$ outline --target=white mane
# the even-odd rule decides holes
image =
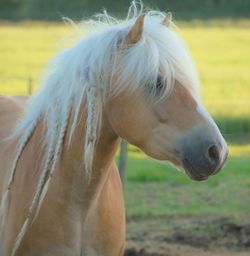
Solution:
[[[132,92],[150,84],[152,93],[156,92],[156,82],[159,71],[166,81],[162,97],[166,96],[174,85],[175,79],[196,95],[199,84],[197,74],[189,54],[182,40],[173,30],[161,24],[165,14],[158,11],[145,11],[145,22],[143,36],[139,42],[129,47],[124,47],[123,41],[138,16],[144,12],[142,5],[132,2],[127,18],[121,22],[105,13],[97,16],[97,19],[86,21],[96,32],[85,38],[81,39],[72,46],[67,48],[58,54],[51,62],[49,68],[50,72],[45,79],[42,87],[38,93],[30,99],[26,113],[16,129],[15,134],[25,131],[20,138],[17,154],[11,172],[8,189],[1,204],[2,209],[8,199],[9,193],[15,176],[16,166],[22,152],[39,121],[45,119],[47,151],[45,155],[45,164],[42,171],[38,187],[30,207],[29,215],[16,241],[12,256],[18,248],[24,233],[39,209],[48,188],[49,183],[52,177],[54,168],[60,157],[64,142],[69,144],[76,128],[83,103],[87,100],[88,117],[86,125],[87,129],[85,141],[85,169],[90,175],[95,145],[98,139],[98,135],[101,128],[101,119],[102,109],[107,100],[126,90]],[[68,128],[70,132],[69,141],[65,142],[65,133]],[[118,78],[112,86],[112,92],[110,87],[118,73]],[[69,116],[74,122],[69,123]]]

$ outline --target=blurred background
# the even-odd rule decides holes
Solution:
[[[200,183],[192,181],[184,174],[176,171],[172,166],[150,159],[133,146],[128,146],[128,155],[122,165],[126,167],[124,182],[124,189],[126,201],[127,229],[127,255],[184,256],[235,256],[250,255],[250,0],[143,0],[146,6],[164,11],[171,11],[182,36],[186,40],[199,71],[202,87],[204,104],[217,123],[228,142],[231,156],[222,172],[206,181]],[[62,17],[66,16],[76,21],[89,17],[105,8],[110,14],[125,18],[130,1],[118,0],[0,0],[0,93],[5,95],[28,94],[36,89],[44,66],[52,55],[63,47],[62,38],[73,32],[72,28],[62,22]],[[119,154],[116,161],[120,164]]]

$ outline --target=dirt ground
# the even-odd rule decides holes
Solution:
[[[245,219],[243,220],[238,220],[220,217],[215,219],[208,218],[196,219],[188,217],[189,218],[176,219],[170,224],[171,220],[162,218],[156,220],[144,219],[128,220],[127,243],[127,248],[125,256],[250,256],[250,221]]]

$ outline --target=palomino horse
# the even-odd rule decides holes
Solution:
[[[123,195],[114,157],[121,137],[137,146],[148,155],[159,160],[167,160],[184,169],[193,180],[204,180],[220,170],[227,156],[227,146],[215,123],[201,105],[198,89],[199,84],[195,68],[184,44],[177,34],[171,29],[171,16],[158,12],[148,12],[143,14],[134,4],[127,19],[121,23],[104,14],[108,22],[100,21],[95,25],[104,25],[104,29],[78,42],[73,46],[66,49],[55,58],[53,67],[47,77],[41,90],[26,103],[27,99],[19,97],[0,97],[0,169],[1,227],[0,256],[64,256],[114,256],[123,255],[125,243],[125,223]]]

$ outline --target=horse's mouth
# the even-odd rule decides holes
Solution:
[[[186,173],[192,180],[199,181],[203,181],[208,179],[208,177],[213,173],[208,173],[210,174],[206,175],[195,169],[191,162],[187,159],[186,158],[181,162],[183,162],[183,166]]]

